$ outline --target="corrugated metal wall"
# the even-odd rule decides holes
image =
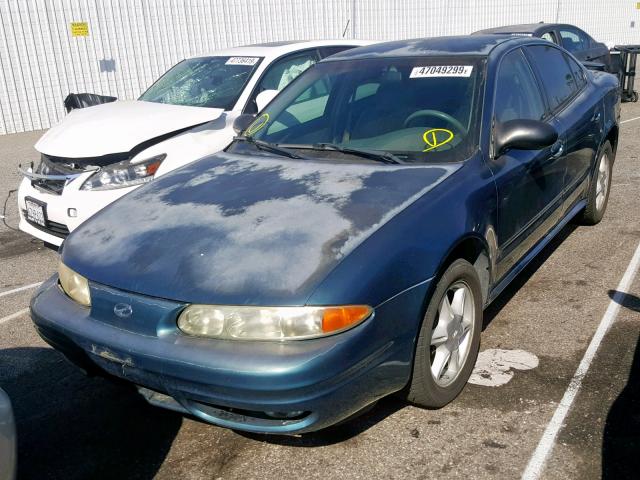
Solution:
[[[437,0],[53,0],[0,0],[0,134],[47,128],[64,116],[63,100],[69,92],[88,92],[134,99],[163,72],[182,58],[229,46],[288,39],[338,38],[342,37],[380,40],[465,33],[497,25],[540,21],[573,23],[585,29],[599,40],[609,43],[640,43],[640,14],[635,1],[624,0]],[[71,36],[71,22],[87,22],[89,36]]]

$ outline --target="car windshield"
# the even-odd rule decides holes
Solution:
[[[399,162],[416,163],[458,161],[468,158],[477,147],[481,87],[485,63],[479,57],[416,57],[346,60],[321,62],[304,73],[271,102],[268,106],[245,131],[245,135],[257,140],[289,149],[307,149],[303,156],[313,156],[315,151],[323,151],[323,155],[353,155],[353,150],[391,154]]]
[[[138,100],[178,105],[230,109],[232,108],[260,61],[261,57],[236,57],[204,57],[187,59],[174,66],[156,81]]]

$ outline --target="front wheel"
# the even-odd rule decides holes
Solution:
[[[452,263],[442,276],[429,302],[418,338],[414,359],[413,374],[409,385],[408,400],[420,406],[430,408],[439,408],[451,402],[462,390],[471,374],[478,354],[482,324],[482,296],[480,282],[476,271],[472,265],[465,260],[459,259]]]
[[[600,153],[592,179],[587,197],[587,205],[584,210],[581,219],[583,224],[590,225],[595,225],[601,221],[607,207],[611,184],[612,168],[614,157],[612,148],[610,142],[606,141]]]

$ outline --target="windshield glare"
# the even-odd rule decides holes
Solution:
[[[484,63],[477,58],[453,57],[404,58],[400,58],[330,61],[317,64],[302,75],[278,96],[244,133],[257,139],[283,146],[312,149],[314,144],[329,143],[345,148],[389,152],[409,162],[459,161],[468,157],[477,146],[480,86]]]
[[[178,105],[230,109],[234,106],[244,87],[259,63],[261,57],[204,57],[187,59],[175,65],[156,81],[139,99],[145,101]]]

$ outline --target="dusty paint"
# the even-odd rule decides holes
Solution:
[[[65,260],[92,280],[116,287],[162,297],[190,301],[197,297],[242,292],[244,304],[250,297],[275,292],[281,298],[311,290],[315,282],[379,228],[459,168],[455,165],[394,166],[366,163],[339,163],[219,154],[171,173],[132,193],[88,221],[68,238],[63,254]]]
[[[472,374],[468,382],[478,385],[494,387],[503,385],[509,382],[514,376],[514,370],[529,370],[537,367],[539,363],[538,357],[531,353],[521,350],[488,349],[480,353]]]

